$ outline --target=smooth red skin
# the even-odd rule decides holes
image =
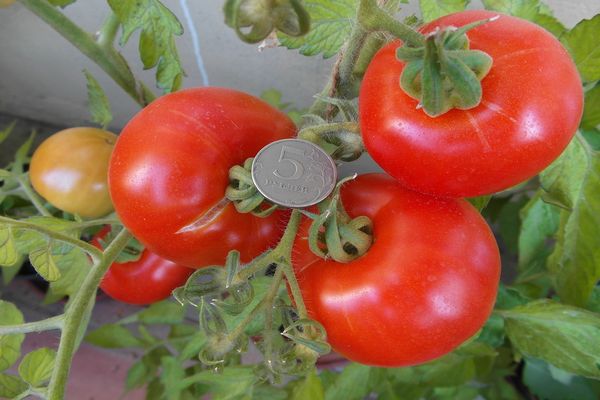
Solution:
[[[309,316],[324,324],[332,348],[351,360],[368,365],[395,367],[419,364],[446,354],[471,337],[482,327],[493,309],[500,277],[500,259],[497,244],[486,222],[469,203],[461,199],[442,199],[407,190],[391,177],[381,174],[367,174],[343,186],[342,195],[344,205],[350,216],[367,215],[372,219],[374,226],[374,243],[365,255],[347,264],[321,259],[310,252],[306,239],[310,221],[304,221],[294,249],[293,263]]]
[[[425,26],[423,32],[430,32],[437,27],[458,26],[499,15],[500,19],[485,24],[468,32],[472,49],[479,49],[488,53],[494,61],[491,71],[482,81],[483,99],[480,105],[470,110],[453,110],[436,118],[429,117],[417,106],[418,102],[404,93],[398,83],[404,64],[395,58],[395,51],[401,43],[393,42],[379,51],[369,66],[363,81],[359,98],[361,130],[367,151],[383,169],[408,187],[423,192],[442,196],[469,197],[497,192],[517,184],[535,175],[551,163],[565,148],[575,133],[582,115],[583,99],[582,85],[576,67],[563,47],[551,34],[535,24],[513,17],[485,11],[466,11],[441,18]]]
[[[174,289],[185,284],[190,275],[196,270],[178,265],[145,249],[137,261],[122,263],[113,262],[100,284],[100,288],[113,299],[130,304],[145,305],[157,302],[169,297]],[[92,239],[91,243],[98,248],[102,248],[99,239],[105,237],[111,228],[106,227],[102,230]]]
[[[228,252],[233,249],[239,250],[243,261],[248,261],[276,243],[282,232],[282,225],[287,213],[277,212],[266,219],[238,213],[230,203],[205,225],[187,232],[177,232],[197,220],[222,199],[228,184],[228,170],[233,166],[242,163],[272,141],[292,137],[296,131],[294,124],[287,116],[259,99],[241,92],[225,88],[207,87],[184,90],[161,97],[142,110],[128,123],[117,140],[109,168],[109,187],[116,211],[124,225],[150,250],[179,264],[196,268],[223,263]]]

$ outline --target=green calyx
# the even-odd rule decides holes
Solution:
[[[487,75],[491,68],[493,61],[489,55],[482,51],[470,49],[467,31],[481,25],[495,20],[495,18],[475,22],[459,28],[450,27],[443,30],[438,30],[426,36],[422,46],[415,47],[406,44],[397,49],[396,57],[406,63],[400,79],[401,88],[410,96],[419,101],[425,113],[431,117],[435,117],[443,114],[454,108],[465,110],[476,107],[481,102],[482,96],[481,80]]]
[[[234,166],[230,169],[229,174],[230,183],[226,190],[225,195],[228,200],[232,201],[237,211],[241,213],[251,213],[256,216],[263,218],[268,216],[276,210],[277,206],[267,202],[265,198],[257,189],[252,179],[251,172],[253,158],[249,158],[244,162],[244,166]]]
[[[273,31],[278,30],[290,36],[301,36],[307,33],[310,28],[310,16],[303,6],[301,0],[227,0],[224,7],[225,19],[226,24],[235,29],[237,34],[244,42],[251,43],[257,43],[268,37]]]
[[[350,177],[339,182],[332,196],[319,205],[320,214],[316,216],[309,230],[308,244],[312,252],[323,258],[330,258],[336,261],[345,263],[350,262],[365,254],[373,243],[372,230],[372,222],[367,216],[361,216],[351,219],[344,209],[340,196],[340,189],[343,184],[354,177]]]

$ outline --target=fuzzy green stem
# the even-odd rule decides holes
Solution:
[[[59,330],[63,328],[65,317],[64,313],[57,316],[38,321],[20,324],[18,325],[10,325],[0,326],[0,335],[18,334],[33,333],[38,333],[51,330]]]
[[[310,132],[315,134],[320,135],[332,132],[342,131],[346,131],[358,134],[360,134],[360,125],[356,122],[341,122],[331,123],[319,125],[314,125],[307,128],[301,130],[298,134],[299,138],[305,132]]]
[[[88,33],[75,24],[55,7],[44,0],[21,0],[22,4],[43,20],[84,54],[98,65],[128,94],[142,107],[146,105],[144,100],[137,89],[137,83],[134,77],[123,58],[119,56],[117,52],[112,49],[109,51],[102,45],[94,40],[93,36]],[[112,21],[109,24],[112,30]]]
[[[295,304],[298,311],[299,318],[304,319],[309,318],[307,311],[300,288],[293,269],[292,264],[282,263],[278,268],[282,269],[289,286]]]
[[[72,360],[76,347],[78,334],[85,312],[95,295],[100,282],[106,272],[118,255],[126,246],[132,236],[126,229],[123,229],[115,238],[106,249],[102,258],[96,262],[75,295],[67,311],[63,330],[52,374],[48,388],[47,397],[50,400],[63,400],[65,393],[65,389]]]
[[[94,262],[96,262],[102,258],[102,251],[88,243],[59,232],[51,230],[39,225],[20,220],[16,220],[6,217],[0,216],[0,222],[17,228],[36,232],[44,235],[54,240],[68,244],[79,248],[89,254]]]
[[[228,342],[235,343],[244,332],[246,328],[255,318],[258,313],[264,308],[269,305],[272,305],[276,297],[283,278],[283,273],[279,267],[275,273],[269,289],[265,296],[247,315],[227,336]]]
[[[357,93],[358,85],[355,84],[356,80],[354,76],[354,67],[364,45],[368,35],[368,33],[360,24],[356,24],[353,29],[347,47],[343,50],[344,54],[339,66],[339,79],[338,86],[341,97],[346,98],[351,98],[356,97]]]
[[[119,29],[120,23],[117,17],[113,12],[107,18],[101,27],[97,34],[96,42],[103,48],[113,52],[113,44]]]
[[[395,19],[377,5],[376,0],[360,0],[358,15],[358,20],[364,29],[370,32],[381,31],[386,31],[399,38],[407,44],[415,46],[423,46],[424,42],[424,36],[407,25]]]
[[[26,178],[23,175],[17,178],[20,187],[25,194],[40,214],[44,216],[51,217],[52,215],[45,207],[41,198],[33,189]]]

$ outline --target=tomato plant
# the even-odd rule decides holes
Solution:
[[[500,276],[500,258],[495,240],[488,226],[476,210],[464,200],[438,199],[407,190],[389,176],[381,174],[369,174],[360,176],[342,188],[342,199],[349,216],[367,215],[374,222],[373,243],[367,254],[347,264],[319,258],[310,252],[306,238],[307,222],[299,233],[294,252],[294,266],[305,303],[311,317],[324,324],[328,340],[334,349],[350,359],[365,364],[383,366],[404,366],[422,363],[447,353],[472,336],[483,326],[493,308]]]
[[[578,71],[566,50],[549,32],[530,22],[506,15],[478,10],[458,13],[442,17],[424,26],[421,31],[425,33],[449,26],[460,27],[470,23],[499,15],[499,18],[472,29],[467,34],[472,48],[484,51],[493,58],[491,71],[481,82],[483,93],[482,101],[477,107],[467,110],[455,109],[435,118],[428,117],[418,106],[418,102],[403,91],[398,82],[405,64],[396,59],[396,51],[401,44],[398,40],[387,45],[374,57],[367,70],[360,91],[360,120],[363,137],[368,152],[381,167],[408,187],[419,191],[443,196],[468,197],[498,192],[532,177],[552,162],[565,148],[575,133],[582,115],[583,93]]]
[[[117,136],[107,131],[90,127],[78,127],[63,130],[54,134],[48,138],[37,148],[32,157],[29,169],[30,180],[35,190],[50,203],[61,210],[89,218],[99,217],[108,214],[113,208],[109,193],[107,182],[107,175],[109,159]]]
[[[126,227],[152,251],[179,264],[196,267],[223,263],[227,252],[233,249],[239,249],[244,259],[249,260],[274,244],[282,231],[283,213],[277,212],[266,218],[258,218],[248,214],[239,214],[224,197],[230,168],[253,156],[267,143],[292,136],[297,128],[287,116],[259,99],[238,91],[222,88],[198,88],[185,90],[162,97],[138,113],[123,130],[117,142],[110,164],[109,175],[110,191],[117,213]]]
[[[140,258],[134,261],[124,262],[113,262],[100,284],[100,288],[112,298],[126,303],[140,305],[151,304],[169,297],[174,289],[184,284],[194,270],[190,268],[178,265],[143,248]],[[110,227],[105,227],[92,239],[91,243],[102,250],[102,242],[110,231]]]

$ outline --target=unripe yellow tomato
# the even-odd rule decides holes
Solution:
[[[0,0],[0,8],[4,8],[8,7],[17,1],[15,0]]]
[[[76,127],[57,132],[44,141],[35,151],[31,160],[29,172],[32,185],[35,190],[52,205],[62,210],[88,218],[96,218],[108,214],[113,208],[108,189],[107,176],[109,161],[117,136],[110,132],[100,129],[88,127]]]

